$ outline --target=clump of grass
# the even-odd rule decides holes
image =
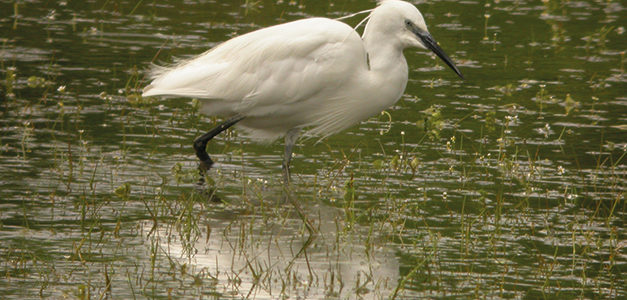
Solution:
[[[425,132],[426,136],[432,141],[440,139],[440,133],[444,126],[444,122],[440,108],[434,105],[433,105],[421,113],[425,116],[416,123],[417,128]]]
[[[607,36],[614,30],[614,26],[603,26],[595,32],[583,38],[586,42],[585,49],[589,56],[590,49],[594,48],[597,52],[605,51],[607,49],[606,44],[607,40]]]
[[[247,15],[251,12],[259,12],[259,7],[261,3],[261,1],[257,0],[245,0],[244,6],[245,10],[245,15]]]
[[[14,19],[12,27],[13,30],[17,30],[19,17],[19,2],[17,1],[16,0],[13,4],[13,19]]]
[[[15,97],[14,90],[14,86],[16,82],[17,75],[16,73],[17,69],[14,67],[6,67],[5,70],[5,78],[4,82],[5,90],[5,94],[7,98],[11,99]]]
[[[344,197],[343,202],[344,210],[347,221],[347,229],[351,229],[355,222],[355,214],[354,210],[355,208],[354,204],[356,199],[356,193],[355,195],[356,190],[354,184],[355,184],[354,179],[351,173],[351,178],[346,181],[344,188]]]
[[[581,103],[573,99],[570,94],[567,94],[563,103],[563,104],[565,110],[565,114],[568,115],[572,112],[571,111],[578,109],[581,105]]]

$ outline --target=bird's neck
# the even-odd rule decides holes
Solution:
[[[363,38],[365,48],[368,54],[369,64],[371,71],[387,73],[399,68],[407,69],[407,63],[403,53],[402,47],[393,41],[386,41],[386,38],[381,39],[376,36],[376,34],[368,34],[366,33]]]
[[[373,94],[377,96],[382,105],[383,110],[394,103],[400,98],[404,91],[408,80],[408,66],[405,58],[403,54],[403,48],[392,41],[387,40],[384,36],[378,37],[375,35],[369,35],[367,31],[363,38],[365,48],[368,54],[370,71],[368,73],[368,81],[371,88],[374,89]]]

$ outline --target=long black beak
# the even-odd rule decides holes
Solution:
[[[432,51],[450,67],[461,79],[464,79],[463,75],[453,62],[428,32],[420,30],[416,28],[412,28],[414,33],[418,36],[426,47]]]

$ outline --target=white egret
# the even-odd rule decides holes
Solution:
[[[212,167],[213,162],[206,151],[207,142],[221,132],[236,124],[246,131],[252,139],[268,142],[285,136],[283,167],[285,184],[289,179],[289,167],[293,147],[302,130],[309,136],[325,137],[341,131],[378,113],[394,104],[403,95],[408,79],[408,66],[402,51],[407,47],[430,49],[462,78],[461,72],[430,35],[422,15],[414,5],[400,0],[382,0],[370,13],[362,36],[345,23],[327,18],[312,18],[295,21],[258,30],[231,39],[198,56],[169,67],[155,67],[151,73],[152,81],[143,91],[143,97],[159,95],[200,98],[202,114],[227,116],[226,121],[193,141],[202,172]]]

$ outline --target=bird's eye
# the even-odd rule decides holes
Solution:
[[[413,25],[413,23],[409,20],[405,20],[405,25],[409,27]]]

